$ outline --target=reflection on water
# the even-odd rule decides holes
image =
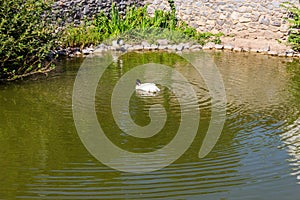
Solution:
[[[287,131],[282,134],[282,139],[284,142],[284,146],[286,146],[287,150],[287,152],[292,156],[287,160],[289,161],[293,171],[291,174],[292,175],[296,176],[298,180],[298,184],[300,184],[300,118],[298,118],[295,122],[287,127]]]
[[[72,116],[72,91],[76,73],[82,60],[62,60],[62,72],[45,80],[0,86],[0,181],[0,199],[140,199],[144,198],[193,199],[299,199],[300,167],[300,123],[299,119],[300,109],[299,93],[300,85],[300,66],[298,62],[289,63],[288,59],[258,55],[221,52],[211,54],[223,77],[227,96],[227,119],[221,136],[212,152],[202,159],[198,159],[198,153],[209,124],[211,112],[211,99],[206,85],[191,66],[175,54],[163,53],[127,53],[110,66],[99,83],[96,98],[96,107],[98,118],[108,138],[121,148],[134,152],[150,152],[161,148],[174,138],[180,122],[180,109],[175,93],[159,84],[162,90],[158,95],[152,97],[133,94],[130,100],[130,114],[135,123],[144,126],[150,123],[149,108],[158,102],[164,106],[168,118],[162,131],[147,139],[135,138],[119,129],[110,113],[111,106],[110,102],[111,92],[118,80],[135,66],[151,62],[172,66],[189,80],[197,94],[199,107],[192,105],[186,107],[187,111],[198,108],[201,114],[198,133],[191,146],[181,157],[168,167],[152,173],[135,174],[116,171],[100,163],[88,153],[77,135]],[[152,72],[146,71],[143,79],[151,76]],[[166,74],[171,80],[173,74]]]
[[[295,117],[290,119],[290,125],[286,126],[282,135],[282,141],[285,143],[281,146],[286,149],[290,156],[288,160],[291,166],[292,166],[292,170],[291,175],[296,176],[298,180],[298,184],[300,184],[300,119],[299,117],[298,119],[296,114]],[[292,107],[293,108],[292,112],[299,115],[300,95],[300,67],[298,63],[294,61],[288,64],[287,71],[289,72],[290,76],[288,80],[289,80],[289,91],[292,95],[292,99],[296,102]]]

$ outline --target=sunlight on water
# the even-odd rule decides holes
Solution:
[[[299,198],[300,170],[300,64],[287,58],[280,58],[242,53],[220,52],[210,52],[212,58],[220,71],[223,79],[227,97],[226,120],[221,136],[213,150],[205,157],[199,160],[198,153],[208,128],[211,116],[211,96],[203,78],[196,73],[194,68],[176,54],[164,53],[127,53],[109,66],[99,82],[95,99],[95,106],[98,120],[109,139],[117,146],[131,152],[142,153],[155,151],[170,143],[175,136],[181,120],[180,105],[175,93],[160,84],[161,91],[158,95],[146,96],[134,92],[129,101],[129,115],[136,125],[145,126],[150,123],[149,108],[156,104],[162,104],[164,111],[157,107],[153,110],[163,120],[162,113],[166,112],[167,118],[163,128],[156,134],[148,138],[137,138],[118,127],[111,113],[111,96],[115,85],[121,77],[136,66],[151,62],[171,66],[186,77],[196,93],[199,106],[195,106],[192,96],[186,93],[185,112],[200,111],[199,129],[193,143],[182,156],[166,168],[153,172],[138,174],[122,172],[107,167],[94,158],[86,149],[77,134],[72,115],[72,90],[77,71],[82,63],[81,59],[62,60],[60,71],[44,80],[4,85],[0,85],[0,160],[1,174],[0,199],[148,199],[271,199],[275,200]],[[165,74],[178,90],[185,90],[181,82],[174,78],[174,74]],[[140,79],[144,80],[152,76],[154,72],[147,69]],[[163,159],[165,155],[160,155],[153,162]],[[124,128],[129,121],[123,120]],[[127,112],[120,110],[121,114]],[[135,79],[132,83],[134,88]]]

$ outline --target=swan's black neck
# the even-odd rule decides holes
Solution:
[[[136,79],[136,85],[139,85],[137,86],[141,85],[141,81],[138,79]]]

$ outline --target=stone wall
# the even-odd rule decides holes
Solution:
[[[286,0],[174,0],[177,18],[181,19],[197,29],[199,31],[216,33],[221,32],[235,38],[252,39],[277,40],[279,39],[284,42],[287,38],[289,25],[285,18],[288,17],[288,12],[279,5]],[[102,11],[106,14],[109,14],[113,1],[122,14],[125,12],[127,6],[143,6],[148,3],[148,13],[153,14],[156,9],[170,11],[169,0],[71,0],[57,0],[53,6],[53,10],[52,21],[62,26],[69,23],[79,24],[85,18],[90,19],[94,15]],[[287,0],[290,2],[299,6],[299,0]]]
[[[121,14],[125,12],[127,6],[144,6],[144,0],[60,0],[53,3],[53,8],[52,21],[62,26],[68,23],[80,24],[81,21],[85,18],[91,19],[93,15],[98,13],[103,12],[108,15],[111,9],[113,1]]]
[[[222,32],[226,34],[241,38],[248,38],[279,39],[285,40],[288,32],[288,22],[283,18],[289,16],[286,10],[279,5],[286,0],[174,0],[176,10],[176,14],[179,19],[181,19],[197,29],[199,31],[214,32],[212,33]],[[170,10],[168,0],[145,0],[149,4],[148,11],[149,13],[153,13],[157,9]],[[287,0],[292,3],[299,4],[299,0]]]

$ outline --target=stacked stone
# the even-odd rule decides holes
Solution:
[[[202,32],[210,32],[215,33],[220,32],[237,37],[244,38],[280,39],[285,40],[288,33],[289,25],[286,19],[288,13],[280,4],[287,0],[174,0],[176,10],[176,14],[178,18],[186,22],[191,26]],[[148,3],[148,13],[153,14],[157,9],[161,10],[170,11],[169,0],[72,0],[59,0],[54,3],[53,10],[52,20],[62,26],[69,23],[79,24],[85,18],[91,19],[93,15],[103,12],[108,16],[113,1],[122,15],[128,6],[143,6]],[[291,0],[288,2],[299,5],[298,0]]]
[[[144,2],[141,0],[71,0],[73,1],[67,0],[58,0],[53,5],[53,13],[51,17],[53,22],[59,24],[57,25],[63,26],[66,24],[72,23],[76,25],[80,24],[81,21],[86,18],[91,19],[95,15],[103,11],[108,16],[111,10],[112,3],[115,3],[116,8],[119,10],[120,14],[124,14],[127,7],[132,6],[144,6]]]
[[[132,44],[130,43],[126,43],[121,39],[114,40],[109,44],[103,43],[95,47],[87,47],[81,50],[80,48],[71,48],[61,49],[51,52],[54,54],[62,55],[72,57],[77,56],[100,55],[105,52],[127,52],[150,51],[165,51],[169,52],[194,51],[204,50],[205,51],[221,51],[219,50],[238,52],[248,52],[265,54],[270,56],[291,57],[296,57],[300,58],[300,53],[296,52],[291,49],[286,48],[282,51],[277,51],[271,50],[272,47],[265,43],[261,44],[261,47],[257,48],[245,48],[237,46],[229,45],[217,44],[210,42],[202,46],[194,42],[187,42],[174,44],[166,39],[158,39],[157,41],[150,43],[146,41],[142,41],[141,43],[136,43]]]
[[[208,44],[202,49],[225,49],[237,51],[244,51],[266,53],[272,55],[293,55],[292,51],[284,45],[288,35],[289,29],[289,25],[286,19],[290,14],[280,5],[287,0],[174,0],[174,4],[176,9],[176,16],[201,32],[209,32],[216,33],[221,32],[230,37],[221,37],[222,45]],[[103,11],[105,15],[109,15],[113,1],[121,14],[125,13],[127,7],[134,5],[138,7],[148,4],[148,13],[152,14],[157,10],[170,11],[169,0],[72,0],[57,0],[53,6],[53,11],[52,20],[62,26],[67,23],[80,24],[85,18],[90,19],[95,15]],[[300,7],[299,0],[289,0],[288,2]],[[281,44],[277,43],[281,40]],[[172,49],[171,45],[168,49]]]
[[[159,10],[170,11],[171,10],[169,4],[168,0],[144,0],[145,4],[148,5],[147,10],[147,12],[151,15],[153,15],[155,11],[155,10]]]
[[[289,26],[285,18],[288,17],[288,12],[280,5],[287,0],[174,0],[176,10],[176,14],[178,18],[186,22],[191,26],[202,32],[211,32],[213,33],[222,32],[226,34],[243,38],[253,38],[276,39],[286,39]],[[154,1],[146,0],[150,4],[149,13],[156,9],[160,9],[169,10],[168,0],[152,0]],[[299,5],[298,0],[289,0],[289,2]]]

